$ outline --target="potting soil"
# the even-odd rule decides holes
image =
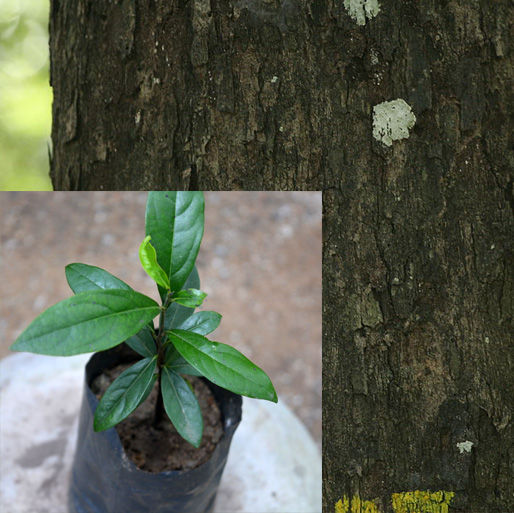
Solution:
[[[142,470],[155,473],[171,470],[188,470],[196,467],[207,461],[223,434],[223,428],[221,414],[216,401],[211,391],[199,378],[188,376],[188,380],[192,385],[200,405],[204,424],[202,440],[200,447],[196,448],[183,439],[176,430],[165,413],[159,425],[153,427],[153,421],[158,391],[157,382],[146,401],[142,404],[126,419],[115,426],[126,454],[135,465]],[[121,364],[105,371],[94,379],[90,387],[99,400],[110,384],[130,365],[126,364]]]

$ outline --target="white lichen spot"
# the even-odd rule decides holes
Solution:
[[[460,442],[456,444],[460,452],[460,454],[463,454],[465,452],[470,453],[474,443],[470,441],[463,441],[465,442]]]
[[[370,51],[370,61],[372,65],[374,65],[378,64],[379,61],[378,54],[375,49],[371,48]]]
[[[135,123],[137,126],[140,122],[141,118],[141,111],[137,111],[136,115],[135,116]]]
[[[378,15],[380,9],[379,5],[378,0],[344,0],[344,5],[352,19],[359,25],[365,25],[366,21],[371,19]]]
[[[388,146],[391,146],[393,141],[404,139],[409,137],[409,131],[415,124],[416,118],[410,106],[402,99],[395,100],[381,103],[373,107],[373,137]]]
[[[278,76],[273,76],[271,80],[271,83],[276,83],[278,80]]]

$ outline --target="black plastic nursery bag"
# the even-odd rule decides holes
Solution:
[[[219,484],[226,461],[232,437],[241,419],[242,397],[208,383],[220,407],[225,432],[209,460],[195,469],[182,471],[171,471],[154,474],[139,469],[126,456],[115,428],[96,433],[93,429],[93,417],[98,401],[90,388],[92,381],[106,368],[112,367],[123,361],[119,351],[115,349],[93,355],[86,366],[85,379],[85,390],[82,403],[76,452],[72,472],[69,496],[69,509],[71,513],[211,513]]]

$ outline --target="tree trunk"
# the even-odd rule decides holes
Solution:
[[[390,513],[394,498],[396,511],[429,511],[445,511],[433,502],[451,501],[451,511],[501,513],[514,511],[514,444],[512,401],[514,395],[512,321],[514,224],[511,171],[514,161],[511,141],[514,81],[511,34],[514,11],[511,0],[380,0],[364,0],[367,10],[356,0],[177,0],[51,1],[51,75],[54,88],[52,178],[55,189],[324,189],[324,512],[332,512],[337,499],[372,501],[359,507]],[[420,496],[415,490],[452,493]]]
[[[344,108],[340,98],[323,98],[326,93],[342,87],[341,71],[333,59],[334,47],[326,55],[322,45],[324,37],[334,38],[343,12],[341,7],[319,8],[318,3],[298,0],[167,0],[121,0],[110,2],[90,0],[52,0],[51,19],[51,81],[54,88],[52,181],[55,189],[140,189],[185,188],[196,189],[317,189],[323,163],[322,146],[312,143],[324,135],[328,148],[341,145],[341,134],[336,126],[331,126],[329,108],[341,118]],[[329,87],[332,80],[338,81],[335,89]]]
[[[514,17],[512,1],[383,2],[381,12],[363,28],[343,27],[345,46],[340,45],[347,111],[338,121],[342,126],[338,160],[325,178],[324,209],[324,319],[323,366],[324,512],[331,512],[340,498],[339,511],[353,511],[352,502],[364,512],[446,512],[441,503],[450,502],[450,511],[469,513],[514,513],[514,341],[512,336],[514,220],[511,171],[514,161],[512,149],[514,76],[509,35]],[[371,107],[381,101],[402,98],[413,108],[417,121],[408,138],[386,146],[372,138]],[[428,490],[454,492],[446,494],[420,494]]]

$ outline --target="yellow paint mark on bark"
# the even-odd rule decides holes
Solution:
[[[416,490],[412,491],[392,494],[392,506],[395,513],[448,513],[450,503],[456,493],[448,491],[436,491],[436,492]],[[346,495],[335,504],[335,513],[380,513],[378,506],[374,501],[362,500],[358,495],[354,495],[351,501]]]
[[[377,505],[372,501],[366,500],[362,500],[358,495],[354,495],[350,502],[350,500],[346,495],[336,503],[335,508],[335,513],[380,513]]]
[[[344,496],[343,499],[339,499],[336,504],[335,507],[335,513],[348,513],[349,507],[349,502],[347,496]]]
[[[417,490],[415,491],[392,494],[392,505],[395,513],[448,513],[448,507],[451,501],[454,496],[454,492],[444,491],[438,491],[434,492]]]

